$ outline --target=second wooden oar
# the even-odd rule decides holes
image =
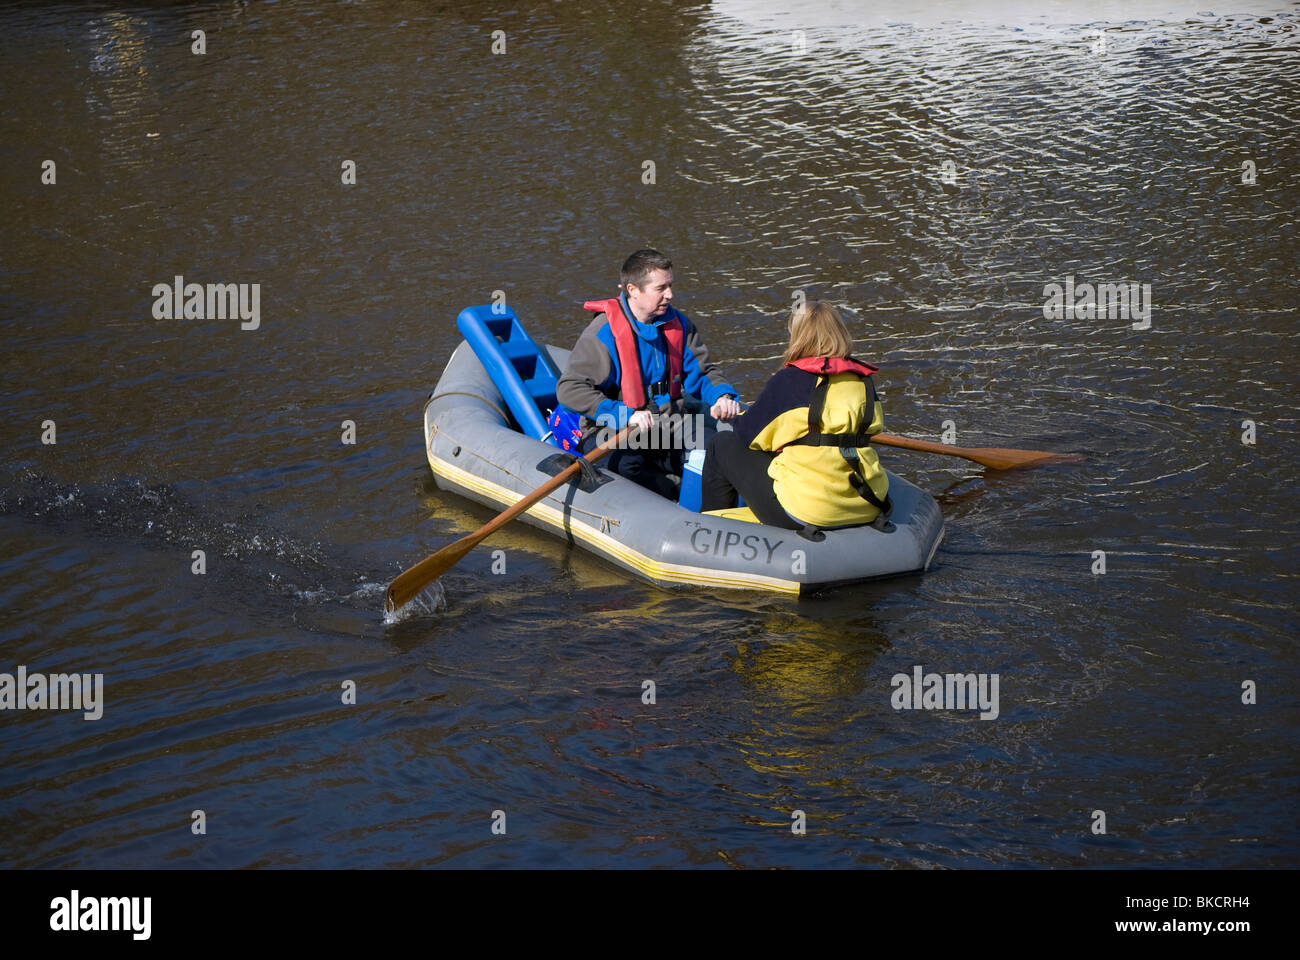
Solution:
[[[1056,463],[1079,462],[1082,458],[1077,455],[1002,448],[966,448],[919,440],[881,433],[871,437],[872,443],[924,452],[961,457],[993,469],[1003,470]]]
[[[476,546],[494,532],[573,478],[582,469],[580,461],[576,461],[545,484],[521,499],[475,532],[441,549],[400,574],[389,586],[386,595],[386,610],[390,613],[409,602],[450,569]],[[594,449],[582,459],[592,466],[619,446],[633,428],[627,427],[610,440]]]

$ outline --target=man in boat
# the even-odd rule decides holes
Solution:
[[[671,306],[673,277],[671,260],[656,250],[642,249],[629,256],[621,268],[619,297],[585,302],[585,308],[596,314],[579,338],[556,388],[560,405],[581,415],[579,452],[587,453],[601,441],[599,427],[621,429],[629,424],[638,428],[650,442],[638,444],[641,449],[620,449],[609,455],[608,468],[648,489],[675,500],[687,430],[655,431],[655,417],[669,417],[678,424],[684,424],[690,399],[708,410],[716,420],[731,420],[739,414],[738,393],[729,383],[714,384],[708,376],[715,368],[696,326],[684,315]]]

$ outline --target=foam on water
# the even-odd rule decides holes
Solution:
[[[0,490],[0,513],[57,527],[64,538],[132,542],[151,550],[178,551],[189,565],[192,550],[205,551],[208,576],[216,580],[250,581],[271,587],[274,593],[305,605],[337,604],[358,609],[368,608],[386,592],[386,584],[354,572],[369,562],[274,529],[265,519],[243,510],[235,521],[226,518],[238,508],[206,493],[191,496],[181,484],[152,484],[138,478],[119,478],[104,484],[65,484],[25,470],[15,482]],[[352,583],[336,582],[343,576],[354,576]]]
[[[406,604],[393,611],[384,610],[383,621],[386,626],[422,617],[431,616],[448,608],[445,590],[440,580],[435,582]],[[380,596],[386,591],[386,586],[382,586]]]

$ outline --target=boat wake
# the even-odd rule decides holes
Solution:
[[[202,550],[208,578],[227,581],[238,593],[252,597],[266,590],[304,606],[339,605],[359,610],[373,610],[376,603],[382,603],[388,584],[375,579],[381,564],[356,557],[334,555],[329,546],[306,541],[272,527],[263,516],[217,501],[206,488],[188,492],[182,484],[148,483],[139,479],[116,479],[100,484],[68,484],[27,471],[0,489],[0,516],[54,528],[60,540],[106,540],[153,550],[176,552],[187,566],[195,550]],[[352,582],[342,579],[358,569],[372,571],[368,574],[352,574]]]

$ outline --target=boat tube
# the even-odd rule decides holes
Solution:
[[[587,549],[635,575],[666,588],[695,585],[768,591],[799,595],[848,584],[926,571],[943,536],[944,522],[937,504],[929,494],[894,474],[889,474],[893,510],[887,519],[868,525],[807,534],[759,524],[746,509],[701,513],[652,492],[598,465],[589,477],[579,476],[522,514],[520,519]],[[498,510],[505,509],[545,483],[573,460],[549,442],[545,417],[555,405],[555,384],[570,352],[533,342],[508,307],[500,304],[465,309],[457,322],[466,339],[454,352],[424,409],[425,449],[437,486]]]

